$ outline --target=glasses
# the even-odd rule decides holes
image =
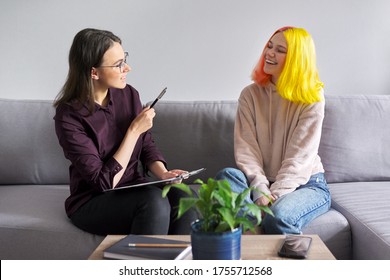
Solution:
[[[115,68],[119,69],[119,70],[122,74],[127,63],[128,53],[129,52],[125,52],[124,55],[124,60],[116,65],[108,66],[103,65],[98,67],[106,67]]]

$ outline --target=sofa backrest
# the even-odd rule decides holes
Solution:
[[[69,176],[68,172],[69,162],[65,158],[55,134],[53,117],[55,110],[51,101],[27,100],[14,100],[0,99],[0,184],[65,184],[69,182]]]
[[[235,167],[233,148],[233,138],[234,120],[236,115],[237,105],[237,101],[185,101],[181,102],[165,101],[162,100],[155,106],[156,114],[152,131],[155,140],[167,161],[169,169],[178,168],[188,170],[192,170],[205,167],[206,171],[194,177],[205,180],[210,177],[214,177],[219,170],[224,167]]]
[[[319,152],[325,168],[328,182],[371,181],[390,180],[390,123],[390,96],[385,95],[347,96],[327,95],[323,131]],[[206,167],[206,171],[196,176],[204,180],[215,175],[223,167],[235,167],[233,144],[234,121],[237,108],[237,101],[187,101],[177,102],[161,100],[155,107],[156,115],[152,131],[157,144],[167,160],[169,168],[179,168],[190,170]],[[68,172],[69,162],[65,159],[54,130],[54,109],[51,101],[25,100],[12,100],[0,99],[0,184],[65,184],[69,183]]]
[[[327,181],[331,183],[336,182],[361,181],[381,181],[390,179],[390,95],[357,95],[343,96],[327,95],[326,99],[325,116],[322,135],[319,152],[325,168]]]
[[[322,138],[320,144],[319,152],[326,171],[326,177],[329,183],[355,181],[377,181],[390,179],[390,151],[389,147],[390,139],[390,96],[383,95],[351,96],[337,96],[327,95]],[[237,101],[205,102],[200,101],[188,102],[180,102],[160,101],[155,108],[157,113],[152,131],[158,145],[168,161],[170,168],[182,168],[190,170],[205,166],[208,171],[199,176],[203,179],[214,176],[216,172],[225,167],[235,167],[233,151],[233,141],[234,123],[237,107]]]

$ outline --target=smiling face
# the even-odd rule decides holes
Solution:
[[[126,58],[125,53],[120,43],[114,42],[113,46],[106,51],[103,57],[102,61],[101,66],[93,68],[92,73],[92,78],[96,81],[97,87],[101,89],[114,88],[124,88],[126,85],[126,75],[131,69],[128,64],[124,63]]]
[[[263,54],[264,62],[264,67],[263,69],[265,73],[272,76],[271,80],[275,85],[284,67],[288,48],[287,47],[287,42],[282,32],[278,32],[270,39],[267,46],[264,50]]]

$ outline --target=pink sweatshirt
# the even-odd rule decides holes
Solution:
[[[244,88],[239,99],[237,115],[235,124],[234,143],[235,160],[238,168],[244,172],[250,182],[250,186],[255,186],[257,190],[252,193],[254,201],[264,193],[268,194],[272,193],[276,198],[293,191],[299,186],[307,183],[311,175],[324,171],[318,152],[324,115],[324,101],[311,104],[300,104],[291,102],[281,97],[273,84],[263,87],[255,83]]]

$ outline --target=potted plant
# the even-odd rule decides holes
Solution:
[[[267,213],[273,215],[272,211],[266,206],[259,206],[253,203],[246,203],[245,198],[249,195],[253,188],[252,186],[239,194],[232,191],[228,181],[224,180],[216,180],[209,178],[206,184],[198,178],[194,183],[201,184],[197,195],[193,192],[189,186],[183,183],[168,185],[164,187],[162,194],[164,198],[172,187],[177,188],[187,193],[190,197],[181,198],[179,205],[178,218],[191,208],[195,208],[199,213],[201,218],[192,224],[191,237],[192,252],[194,259],[240,259],[241,251],[241,236],[242,232],[250,231],[255,232],[255,227],[260,225],[262,218],[262,211]],[[246,215],[249,213],[256,218],[253,220]]]

